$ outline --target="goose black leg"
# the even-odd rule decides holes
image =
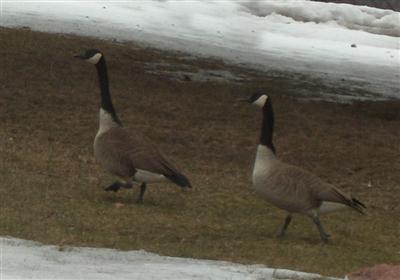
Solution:
[[[328,243],[328,238],[329,240],[330,235],[326,233],[322,226],[322,224],[320,222],[318,215],[313,215],[315,216],[312,216],[313,221],[317,227],[320,234],[320,237],[321,239],[325,244]]]
[[[139,196],[137,200],[137,203],[142,204],[143,202],[143,198],[146,188],[146,183],[142,183],[140,187],[140,192]]]
[[[124,183],[117,181],[115,182],[109,186],[104,189],[106,191],[111,191],[118,192],[121,187],[126,188],[131,188],[132,186],[132,184],[128,183]]]
[[[288,227],[292,219],[292,216],[289,214],[288,214],[285,219],[284,223],[280,229],[276,236],[278,238],[282,238],[285,234]]]

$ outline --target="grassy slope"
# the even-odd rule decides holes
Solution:
[[[400,103],[362,103],[351,106],[347,105],[297,101],[289,95],[300,86],[291,80],[263,77],[245,70],[233,69],[216,60],[182,61],[180,53],[170,53],[94,40],[4,29],[0,29],[0,234],[35,240],[52,244],[109,247],[123,249],[143,249],[165,255],[224,260],[246,263],[257,263],[334,275],[341,275],[362,266],[381,262],[400,263],[399,219],[400,145]],[[287,162],[302,166],[357,196],[368,205],[369,215],[364,217],[350,211],[325,216],[322,221],[332,236],[331,244],[324,246],[320,243],[316,229],[306,217],[299,217],[294,220],[285,239],[277,241],[273,236],[285,213],[259,200],[251,190],[251,171],[260,124],[260,114],[256,108],[234,103],[237,97],[252,91],[260,87],[273,95],[277,120],[275,141],[280,157]],[[95,164],[92,154],[92,141],[97,129],[98,94],[97,79],[93,67],[71,58],[76,52],[92,46],[102,49],[107,55],[110,71],[111,86],[117,108],[124,123],[132,129],[146,133],[191,179],[195,189],[185,193],[172,184],[157,184],[148,189],[143,206],[133,204],[138,189],[106,194],[102,189],[114,179]],[[254,80],[243,84],[180,82],[144,73],[144,62],[161,62],[190,64],[209,69],[230,69],[254,76]],[[315,92],[321,87],[314,83]]]

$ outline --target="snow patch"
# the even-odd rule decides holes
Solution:
[[[239,83],[244,82],[242,81],[251,79],[242,74],[235,74],[228,70],[204,69],[196,68],[192,66],[184,64],[172,64],[166,63],[160,62],[162,63],[145,63],[145,69],[146,73],[154,74],[160,77],[165,77],[172,80],[179,81],[188,82],[192,81],[197,82],[217,82],[224,83],[228,82]]]
[[[161,256],[143,251],[120,251],[112,249],[73,247],[45,246],[35,242],[7,237],[0,237],[1,249],[1,266],[0,276],[1,280],[22,279],[83,279],[87,280],[94,279],[98,280],[115,279],[123,280],[128,279],[154,280],[158,279],[171,280],[195,279],[202,280],[216,279],[221,280],[257,279],[272,280],[284,279],[311,280],[333,280],[338,278],[327,278],[319,275],[280,269],[274,269],[259,265],[243,265],[220,261],[214,261],[187,259]]]
[[[357,6],[346,4],[324,3],[319,3],[306,0],[299,0],[295,1],[243,1],[242,5],[247,9],[244,10],[256,16],[263,17],[274,16],[279,15],[282,22],[291,23],[295,21],[321,23],[328,23],[334,26],[336,25],[352,29],[365,31],[378,34],[394,36],[400,36],[400,16],[398,12],[362,6]]]
[[[400,13],[392,11],[351,5],[313,2],[304,0],[288,1],[236,1],[232,0],[150,1],[139,0],[129,1],[94,0],[90,1],[3,1],[0,26],[17,27],[27,26],[33,29],[47,32],[66,33],[127,41],[135,41],[158,48],[181,51],[200,56],[210,56],[223,58],[226,62],[268,72],[272,71],[286,73],[290,76],[294,74],[311,76],[332,87],[346,88],[353,96],[363,92],[370,92],[390,98],[400,98],[400,37],[386,36],[398,34],[400,27]]]

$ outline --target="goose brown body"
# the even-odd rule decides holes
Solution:
[[[135,181],[141,181],[134,176],[139,172],[147,171],[149,175],[153,174],[152,182],[165,181],[169,178],[180,177],[184,178],[173,164],[168,161],[154,145],[152,145],[150,140],[143,135],[131,135],[125,127],[113,127],[96,136],[94,143],[94,150],[96,159],[106,170],[115,175],[126,180],[131,178]]]
[[[354,201],[355,199],[341,191],[334,186],[325,182],[317,176],[310,172],[295,166],[287,164],[279,160],[271,150],[261,144],[258,148],[256,162],[253,175],[253,185],[257,193],[264,199],[270,203],[290,213],[298,213],[310,216],[314,215],[315,211],[320,212],[325,212],[342,208],[346,205],[362,213],[362,208]],[[331,202],[337,204],[336,207],[332,207],[324,209],[325,202]]]
[[[278,233],[278,237],[282,237],[285,233],[294,213],[306,215],[310,217],[316,225],[318,229],[323,242],[327,242],[329,237],[325,232],[320,222],[319,217],[320,213],[339,209],[347,206],[363,214],[365,208],[364,204],[330,184],[325,182],[312,173],[298,167],[284,163],[276,157],[275,147],[272,142],[274,126],[274,115],[270,98],[264,94],[255,94],[248,99],[243,100],[261,107],[263,112],[263,117],[260,141],[257,150],[256,158],[252,178],[254,187],[257,194],[266,201],[288,212],[285,222]]]

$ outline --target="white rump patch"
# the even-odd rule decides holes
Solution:
[[[164,175],[151,172],[145,170],[137,169],[137,171],[133,177],[134,181],[146,183],[152,183],[164,181],[166,180],[166,177]]]
[[[347,208],[346,205],[339,203],[324,201],[320,207],[318,211],[320,213],[327,213],[336,211],[343,210]]]
[[[265,104],[268,98],[268,96],[264,94],[262,95],[258,98],[258,99],[253,102],[253,104],[259,106],[259,107],[263,107]]]
[[[87,59],[87,61],[93,64],[97,64],[101,58],[102,56],[102,54],[100,53],[96,53],[95,55]]]

